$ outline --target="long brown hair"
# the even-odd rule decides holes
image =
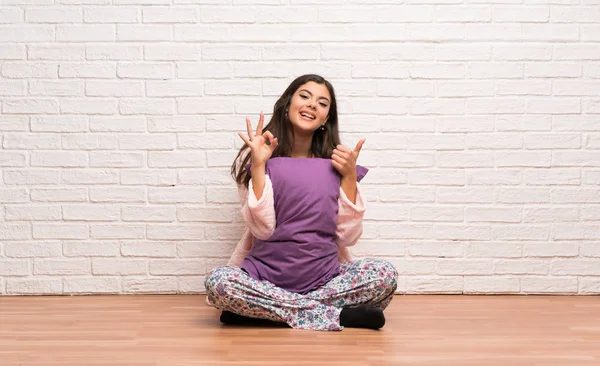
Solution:
[[[299,77],[293,80],[275,104],[272,116],[268,124],[263,128],[263,132],[270,131],[278,140],[278,145],[273,152],[271,157],[291,157],[294,137],[294,132],[287,114],[287,110],[289,107],[293,96],[299,87],[311,81],[326,86],[330,94],[331,99],[329,113],[323,130],[320,128],[314,132],[310,149],[315,158],[331,158],[333,150],[340,142],[338,125],[337,104],[333,86],[325,79],[318,75],[312,74],[308,74]],[[250,176],[244,167],[250,162],[251,156],[248,145],[244,145],[238,153],[231,168],[231,173],[233,177],[238,184],[243,184],[248,187]]]

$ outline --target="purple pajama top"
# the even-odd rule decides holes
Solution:
[[[338,199],[340,192],[341,176],[332,165],[330,159],[318,158],[299,158],[278,157],[269,159],[266,165],[266,173],[272,182],[276,225],[273,235],[267,240],[255,239],[252,249],[240,266],[255,279],[268,281],[279,287],[292,292],[305,294],[322,286],[340,273],[336,235],[338,207]],[[357,165],[357,180],[360,181],[366,174],[368,169]]]

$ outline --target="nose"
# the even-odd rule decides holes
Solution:
[[[307,103],[307,106],[312,109],[316,109],[316,107],[314,101],[311,99],[309,99]]]

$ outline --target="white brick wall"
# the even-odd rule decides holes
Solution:
[[[244,129],[244,117],[272,111],[273,102],[293,78],[304,73],[319,73],[332,81],[338,94],[343,143],[352,147],[362,136],[367,138],[360,161],[371,169],[363,185],[369,205],[362,239],[353,251],[357,257],[387,257],[400,270],[399,293],[509,293],[600,294],[600,24],[600,1],[394,0],[2,0],[0,6],[0,295],[120,293],[202,293],[204,276],[212,268],[225,263],[242,233],[237,192],[227,170],[241,143],[234,132]]]

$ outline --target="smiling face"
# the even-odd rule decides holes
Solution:
[[[288,111],[288,117],[293,127],[296,134],[311,134],[325,123],[329,114],[331,99],[330,93],[324,84],[320,84],[310,81],[300,86],[293,95],[290,104]]]

